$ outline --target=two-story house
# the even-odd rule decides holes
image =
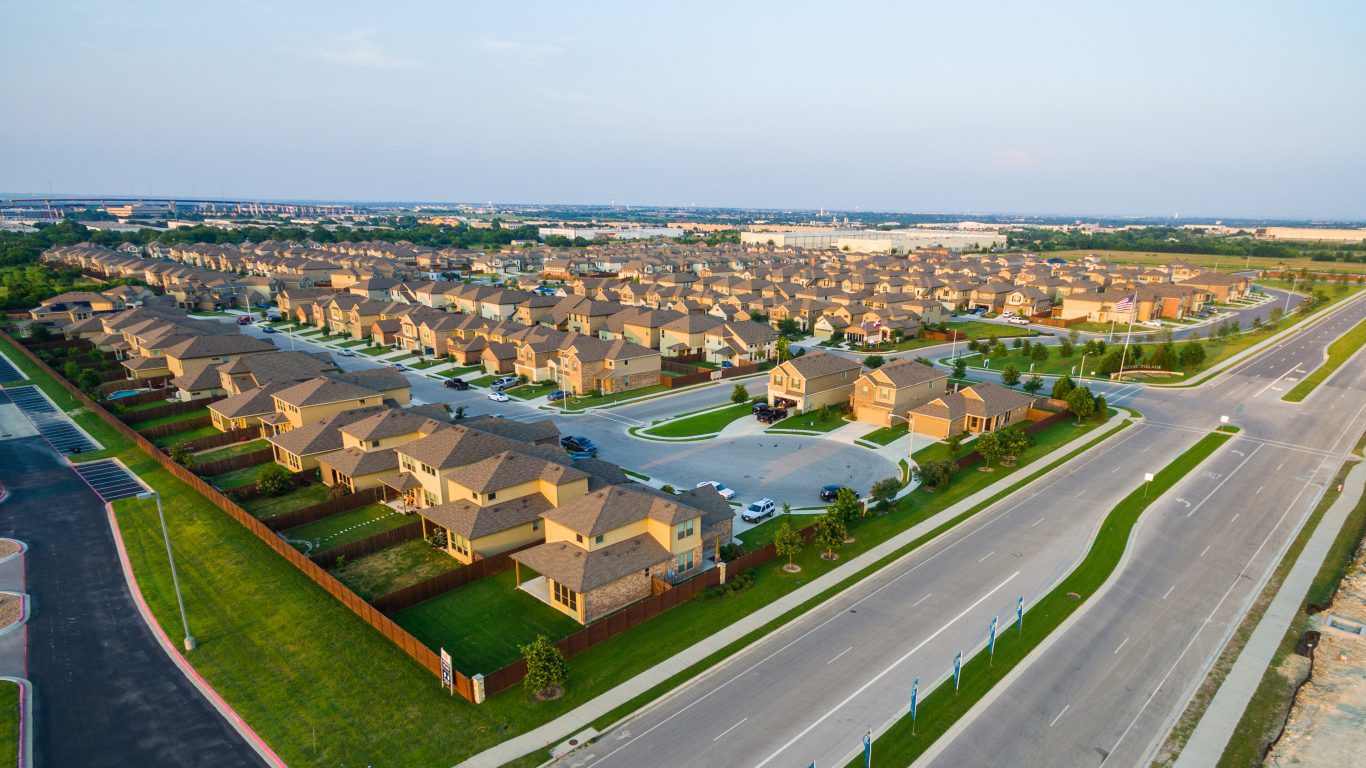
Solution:
[[[800,413],[827,406],[843,405],[849,402],[862,367],[859,362],[826,352],[817,351],[783,362],[769,372],[768,400],[770,404],[784,404]]]
[[[900,359],[862,374],[855,384],[851,401],[852,413],[857,420],[883,427],[894,426],[898,423],[907,423],[907,414],[910,409],[947,393],[948,373],[912,360]]]

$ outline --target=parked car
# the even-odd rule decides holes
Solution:
[[[443,386],[461,391],[468,390],[471,386],[462,379],[457,377],[448,379],[444,382]]]
[[[786,408],[767,406],[756,414],[757,420],[762,423],[774,423],[787,418],[788,412]]]
[[[776,504],[771,498],[762,498],[750,504],[741,514],[742,520],[749,522],[756,522],[773,515],[776,510]]]
[[[392,363],[391,366],[395,369],[400,371],[404,371],[408,370],[408,367],[401,363]]]
[[[266,326],[262,328],[263,332],[267,334],[274,334],[278,332],[274,327]]]
[[[565,436],[560,439],[560,446],[571,454],[584,453],[596,457],[598,452],[598,448],[589,438],[582,436]]]
[[[349,349],[342,349],[337,352],[338,356],[347,357],[355,357],[356,353]]]
[[[695,488],[700,488],[708,486],[713,487],[723,499],[729,500],[734,498],[736,494],[734,490],[716,481],[709,480],[697,484]]]
[[[829,502],[834,502],[841,490],[846,490],[847,486],[836,484],[829,484],[822,487],[819,492],[819,497],[822,501]]]
[[[490,400],[497,402],[508,402],[511,398],[504,392],[495,390],[490,392],[487,397]]]
[[[1157,328],[1159,329],[1163,327],[1163,325],[1160,321],[1152,320],[1140,322],[1140,326],[1141,325],[1152,328]]]
[[[491,386],[498,389],[504,389],[516,385],[519,381],[518,377],[514,376],[503,376],[494,380]]]
[[[238,325],[248,325],[252,323],[252,317],[249,315],[239,315],[236,321]]]
[[[766,403],[761,401],[756,403],[752,406],[751,413],[756,416],[763,411],[768,409],[771,407]]]
[[[566,399],[568,395],[567,391],[557,389],[550,392],[547,396],[548,402],[557,402]]]
[[[1008,319],[1008,323],[1016,325],[1029,325],[1029,319],[1022,317],[1013,317]]]
[[[1001,313],[1000,316],[1001,318],[1006,319],[1014,318],[1016,316],[1014,312],[1008,310]]]

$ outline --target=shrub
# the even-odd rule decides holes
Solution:
[[[351,490],[348,486],[338,483],[330,487],[327,495],[329,500],[341,498],[351,494]]]
[[[427,533],[426,540],[432,547],[443,549],[447,546],[447,535],[445,529],[436,528]]]
[[[523,683],[532,691],[541,692],[564,683],[568,670],[563,653],[544,635],[540,635],[532,643],[518,647],[526,662],[526,672]]]
[[[672,495],[678,492],[675,488],[669,484],[665,484],[659,489],[664,492]]]
[[[724,584],[704,590],[701,596],[702,600],[711,600],[724,599],[748,591],[755,584],[755,575],[753,569],[742,573],[730,579]]]
[[[743,548],[740,544],[732,542],[722,545],[719,549],[720,558],[724,562],[731,562],[744,554]]]
[[[194,457],[190,454],[187,444],[182,442],[174,444],[169,451],[169,457],[176,463],[187,468],[193,467],[194,463]]]
[[[256,484],[257,488],[264,496],[279,496],[289,491],[292,485],[289,472],[282,466],[273,463],[264,467],[258,472]]]

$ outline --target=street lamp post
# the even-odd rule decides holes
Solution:
[[[907,421],[908,425],[908,435],[910,439],[909,456],[913,459],[915,450],[914,445],[915,432],[914,427],[914,416],[913,411],[909,417],[899,415],[894,413],[889,415],[891,419],[901,419]]]
[[[143,500],[155,497],[164,540],[166,546],[172,578],[184,630],[184,638],[183,643],[185,650],[190,651],[196,649],[196,640],[190,632],[182,594],[179,585],[177,572],[174,560],[161,498],[159,492],[153,490],[138,494],[136,498]]]
[[[1085,380],[1085,361],[1089,353],[1084,353],[1081,362],[1079,374],[1079,380]]]

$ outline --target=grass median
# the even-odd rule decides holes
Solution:
[[[1330,344],[1327,350],[1327,357],[1321,365],[1298,382],[1282,399],[1291,402],[1301,402],[1316,388],[1344,364],[1366,344],[1366,322],[1362,322],[1335,341]]]
[[[1105,519],[1085,557],[1075,569],[1025,613],[1022,630],[1008,625],[998,636],[993,660],[980,652],[963,665],[959,691],[943,684],[921,697],[915,729],[909,716],[903,716],[876,740],[874,751],[880,755],[879,768],[909,766],[1046,638],[1105,584],[1120,562],[1133,529],[1143,511],[1232,437],[1224,433],[1210,433],[1156,474],[1148,489],[1141,485],[1118,503]],[[853,768],[864,764],[861,756],[847,765]]]
[[[643,436],[678,438],[711,435],[718,433],[731,423],[751,414],[752,406],[749,401],[739,404],[735,404],[706,412],[672,420],[640,431]]]
[[[20,686],[10,680],[0,680],[0,765],[18,765],[20,729]]]

